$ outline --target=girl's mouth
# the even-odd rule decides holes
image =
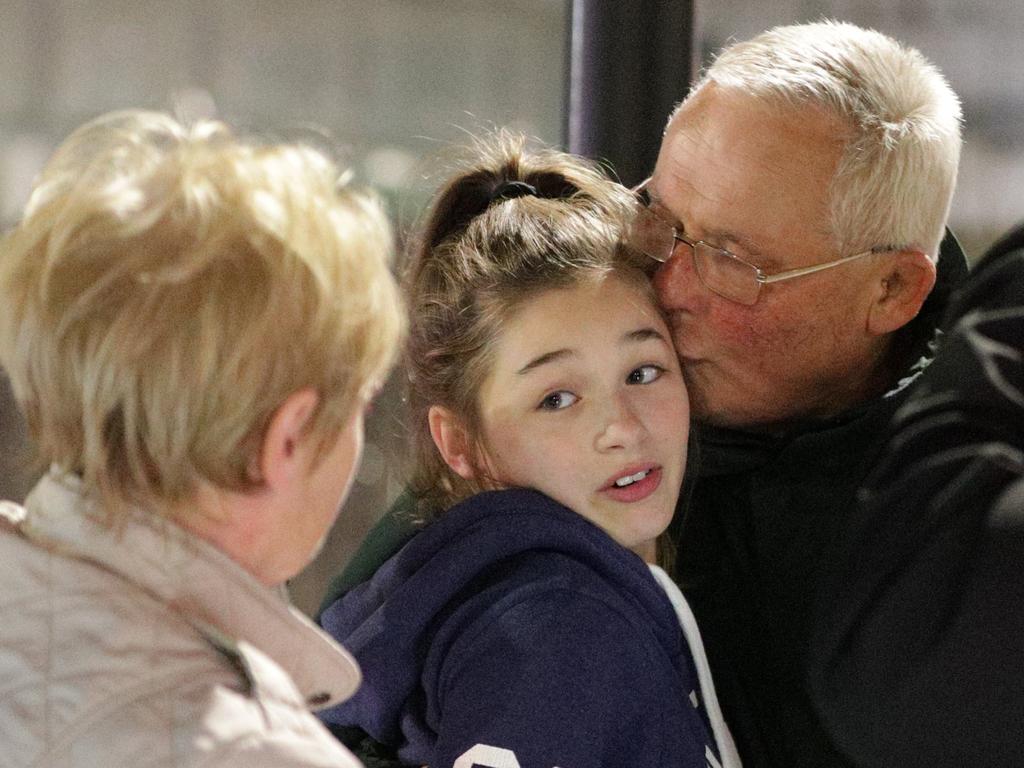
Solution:
[[[630,503],[642,500],[651,495],[659,487],[662,477],[662,471],[660,467],[649,467],[633,473],[621,476],[602,489],[602,493],[619,502]]]

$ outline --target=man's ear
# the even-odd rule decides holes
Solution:
[[[428,422],[432,438],[447,465],[458,475],[464,479],[472,479],[476,477],[473,447],[467,431],[461,420],[445,407],[435,405],[430,407],[428,414]]]
[[[304,478],[309,457],[306,449],[307,429],[319,401],[318,394],[312,389],[306,388],[297,391],[288,396],[274,412],[263,438],[259,458],[259,476],[265,485],[274,488],[289,481]]]
[[[916,316],[934,286],[936,279],[936,266],[926,254],[917,250],[904,250],[887,257],[879,279],[878,290],[868,318],[868,331],[877,335],[888,334],[902,327]]]

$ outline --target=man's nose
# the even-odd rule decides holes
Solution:
[[[622,393],[611,398],[606,409],[602,415],[603,419],[598,432],[595,445],[599,451],[606,451],[633,447],[641,441],[646,431],[646,427],[630,401],[629,397]]]
[[[659,267],[654,276],[653,282],[659,303],[666,311],[681,310],[697,311],[703,303],[707,301],[707,292],[695,270],[692,250],[687,243],[677,242],[670,258]]]

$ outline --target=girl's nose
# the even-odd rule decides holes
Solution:
[[[635,446],[642,438],[646,430],[644,425],[626,396],[619,395],[612,399],[604,416],[604,422],[599,430],[596,441],[596,446],[599,451],[604,451],[629,448]]]

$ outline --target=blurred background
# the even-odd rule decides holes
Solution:
[[[544,142],[604,158],[631,184],[649,170],[670,104],[684,97],[692,69],[731,39],[744,39],[777,24],[831,17],[874,27],[916,47],[943,70],[964,102],[966,142],[951,224],[973,258],[1024,215],[1024,48],[1018,41],[1024,26],[1024,4],[1016,0],[886,0],[659,1],[569,0],[0,0],[0,223],[6,229],[16,222],[36,173],[60,139],[84,121],[112,109],[139,107],[173,110],[185,117],[219,117],[243,133],[311,142],[330,151],[384,197],[401,238],[411,229],[434,185],[444,175],[454,150],[473,135],[497,126],[511,126]],[[315,609],[328,579],[345,564],[363,535],[400,492],[405,474],[399,388],[393,380],[382,394],[368,423],[366,455],[351,497],[319,558],[290,586],[295,603],[308,612]],[[23,425],[0,376],[0,498],[22,499],[33,479]],[[587,130],[595,118],[611,126],[604,134]]]

